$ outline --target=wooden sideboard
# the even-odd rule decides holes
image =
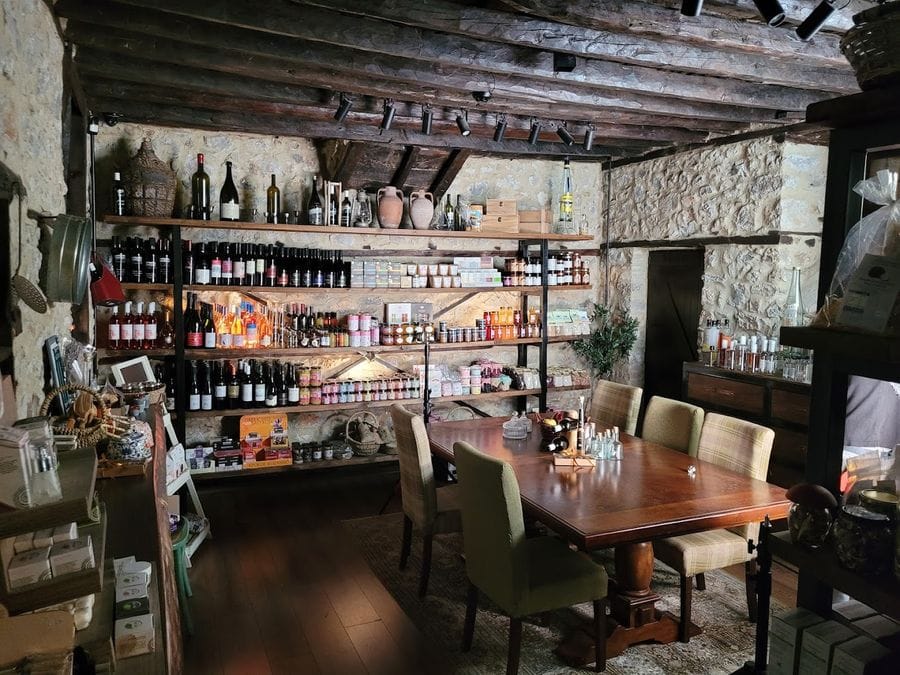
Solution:
[[[735,416],[770,427],[776,432],[767,481],[787,487],[803,480],[807,453],[810,386],[772,376],[751,374],[706,366],[698,363],[684,362],[683,367],[683,399],[707,410]]]

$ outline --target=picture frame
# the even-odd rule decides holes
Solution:
[[[156,382],[155,374],[147,356],[141,356],[136,358],[110,365],[111,372],[113,373],[115,384],[119,386],[126,384],[142,382]]]

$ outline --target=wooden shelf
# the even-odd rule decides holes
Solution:
[[[855,360],[877,361],[885,364],[900,365],[900,337],[886,337],[837,329],[802,327],[786,327],[781,329],[780,338],[781,344],[809,349],[822,353],[828,353],[836,357]]]
[[[195,482],[228,478],[257,476],[297,471],[335,469],[353,466],[359,466],[386,463],[396,463],[398,459],[397,455],[377,454],[372,456],[362,457],[355,456],[348,459],[324,460],[307,462],[285,466],[256,469],[245,469],[230,471],[198,473],[191,473],[192,477]]]
[[[421,237],[476,239],[547,241],[593,241],[594,237],[590,235],[521,233],[456,231],[376,228],[350,228],[346,227],[259,223],[253,222],[209,221],[152,217],[106,216],[102,222],[112,225],[179,227],[198,229],[246,230],[333,235]]]
[[[885,614],[896,620],[900,620],[900,581],[891,573],[882,576],[866,578],[841,566],[834,552],[829,548],[812,551],[794,545],[790,540],[789,533],[783,532],[770,535],[769,541],[772,554],[798,567],[806,574],[810,574],[832,588],[839,590],[869,606],[878,612]]]
[[[105,347],[97,348],[96,354],[99,361],[104,362],[122,359],[129,359],[144,356],[151,358],[158,358],[171,357],[175,355],[174,349],[170,348],[157,348],[145,350],[132,349],[124,350],[116,350]]]
[[[172,292],[173,284],[153,283],[144,283],[122,282],[121,285],[123,291],[155,291]]]
[[[60,454],[58,473],[62,496],[59,501],[26,509],[16,509],[0,507],[0,538],[14,536],[19,534],[57,526],[61,524],[88,520],[94,492],[97,463],[94,448],[83,448]]]
[[[95,564],[93,568],[70,573],[49,580],[10,591],[6,589],[6,578],[0,585],[0,604],[4,605],[11,613],[18,613],[76,599],[83,596],[98,592],[102,589],[105,563],[106,533],[107,519],[105,509],[101,503],[99,523],[79,524],[79,536],[91,535]],[[9,562],[3,559],[4,569]]]
[[[342,288],[329,288],[246,286],[190,285],[185,285],[183,290],[194,292],[210,292],[267,293],[290,294],[301,295],[327,293],[331,295],[340,294],[407,295],[468,294],[498,292],[512,292],[530,295],[540,295],[542,291],[542,286],[500,286],[453,288],[368,288],[364,287]],[[592,289],[590,285],[578,285],[548,286],[549,291],[583,291]]]

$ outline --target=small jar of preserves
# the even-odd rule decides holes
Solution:
[[[893,523],[886,515],[874,512],[857,505],[844,505],[841,510],[833,528],[834,547],[839,561],[846,568],[864,575],[879,575],[888,573],[891,569],[894,556],[894,530]]]

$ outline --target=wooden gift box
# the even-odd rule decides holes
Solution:
[[[539,209],[537,210],[522,210],[518,211],[519,225],[519,232],[524,233],[546,234],[550,232],[550,209]]]

